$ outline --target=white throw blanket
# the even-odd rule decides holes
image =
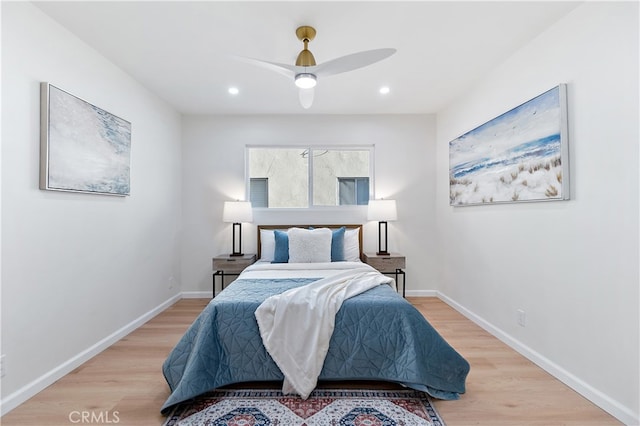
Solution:
[[[269,353],[284,375],[283,394],[299,394],[303,399],[307,399],[312,390],[316,387],[318,377],[322,369],[334,327],[336,314],[345,300],[381,284],[395,284],[393,280],[368,267],[363,267],[342,272],[301,287],[295,288],[268,298],[259,306],[255,313],[263,343]]]

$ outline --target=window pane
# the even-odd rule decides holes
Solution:
[[[365,178],[360,178],[356,179],[356,204],[361,205],[368,205],[369,197],[369,177]]]
[[[337,149],[325,150],[320,150],[314,149],[313,151],[313,197],[314,205],[323,206],[334,206],[342,204],[339,199],[340,193],[340,189],[336,187],[336,183],[340,177],[351,178],[364,177],[368,179],[370,170],[370,152],[368,149],[358,150],[341,150]],[[355,204],[356,198],[355,186],[353,194],[353,201],[349,204]]]
[[[308,207],[308,158],[304,155],[305,149],[301,148],[250,148],[248,152],[249,158],[249,179],[256,178],[268,179],[269,185],[267,206],[274,208],[285,208]],[[250,193],[250,200],[254,195]]]
[[[268,207],[268,178],[250,178],[250,200],[253,207]]]
[[[356,203],[356,183],[355,179],[351,178],[338,178],[338,182],[339,202],[340,205],[352,205]]]

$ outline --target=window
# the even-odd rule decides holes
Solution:
[[[348,178],[344,177],[342,178],[338,178],[338,199],[340,205],[367,205],[369,200],[369,177],[364,177]]]
[[[358,205],[366,205],[373,187],[373,146],[317,147],[300,146],[296,147],[249,147],[247,149],[247,188],[254,207],[283,208],[305,208],[323,206]]]
[[[250,178],[250,200],[253,207],[268,207],[268,178]]]

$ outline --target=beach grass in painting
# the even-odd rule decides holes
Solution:
[[[561,200],[569,198],[568,173],[568,157],[566,111],[566,85],[560,85],[451,141],[449,145],[450,161],[450,204],[455,206],[509,202]]]
[[[47,83],[42,83],[42,111],[43,117],[41,173],[41,189],[115,195],[130,195],[130,164],[131,124],[124,120],[110,113]]]

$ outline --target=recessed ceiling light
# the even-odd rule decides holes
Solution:
[[[237,95],[239,93],[239,89],[236,87],[229,87],[228,92],[229,94],[233,95]]]
[[[390,92],[390,88],[387,86],[383,86],[379,89],[379,93],[382,94],[388,94]]]

